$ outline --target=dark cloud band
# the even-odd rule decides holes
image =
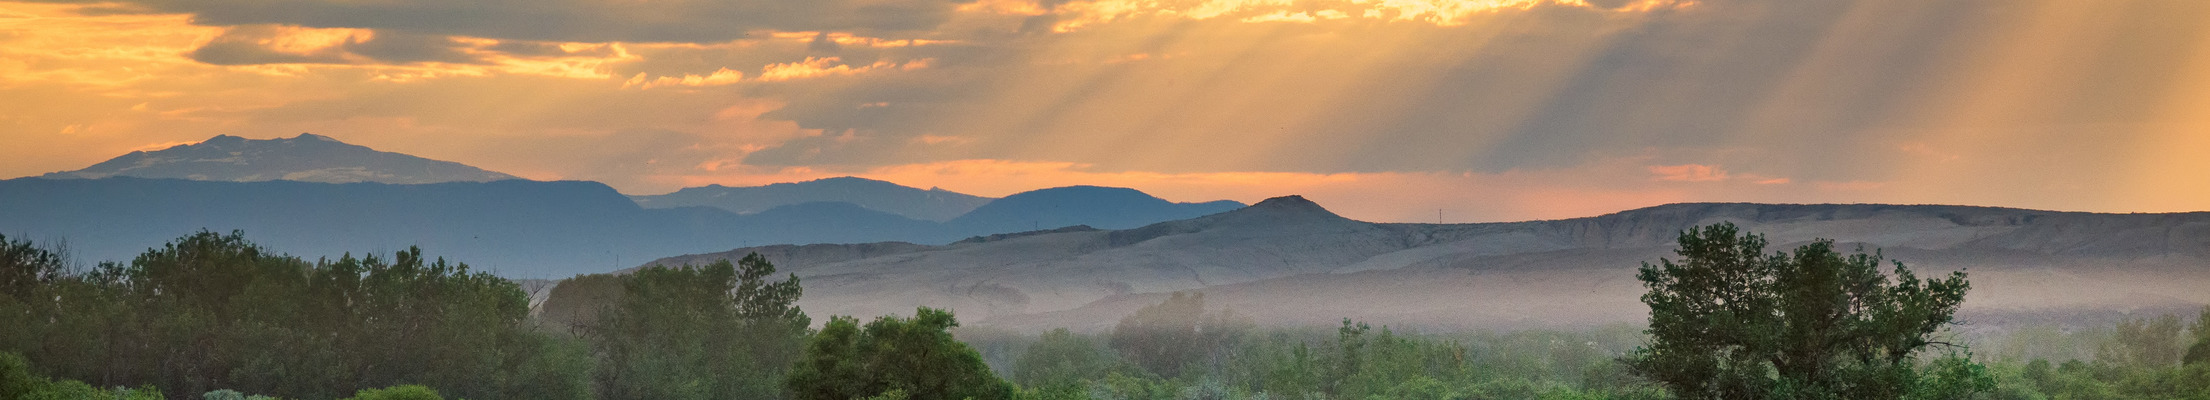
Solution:
[[[109,4],[97,6],[103,12],[191,13],[195,24],[215,26],[270,24],[325,28],[364,28],[424,35],[454,35],[501,39],[583,42],[672,42],[709,43],[740,39],[755,31],[850,31],[886,35],[922,32],[942,24],[964,0],[684,0],[643,2],[598,0],[405,0],[366,2],[319,0],[134,0],[120,6]]]

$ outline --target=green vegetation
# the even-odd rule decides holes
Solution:
[[[387,388],[362,390],[346,400],[445,400],[436,390],[420,385],[401,385]]]
[[[703,399],[782,398],[783,367],[795,362],[810,319],[793,304],[802,292],[795,276],[779,282],[769,281],[776,268],[755,253],[733,265],[725,260],[702,267],[649,267],[620,278],[621,291],[611,308],[595,312],[596,323],[582,328],[599,357],[598,390],[601,398]]]
[[[392,258],[346,256],[312,262],[273,253],[248,242],[240,236],[201,232],[148,251],[127,264],[106,263],[85,272],[69,271],[55,255],[20,242],[8,242],[0,269],[7,296],[0,296],[0,350],[15,351],[36,362],[43,373],[104,387],[150,385],[187,394],[227,389],[297,398],[331,399],[366,388],[401,383],[419,383],[471,398],[583,398],[587,382],[575,366],[588,366],[580,352],[562,350],[575,344],[529,330],[527,302],[515,283],[442,260],[426,260],[418,248],[399,251]]]
[[[1189,350],[1173,377],[1159,375],[1109,342],[1129,343],[1132,330],[1121,329],[1095,337],[1058,329],[1030,339],[1009,365],[999,366],[1024,387],[1020,398],[1041,399],[1510,399],[1662,398],[1656,387],[1629,374],[1615,359],[1642,339],[1632,328],[1621,327],[1575,332],[1528,331],[1505,333],[1423,334],[1348,321],[1333,329],[1261,329],[1249,327]],[[1198,296],[1172,296],[1153,309],[1171,309]],[[1139,313],[1126,318],[1120,326],[1142,325],[1135,320],[1159,315]],[[979,348],[1005,347],[992,343],[978,343]]]
[[[910,319],[885,316],[861,327],[855,318],[835,317],[806,343],[804,356],[790,376],[788,386],[798,400],[835,400],[867,398],[930,400],[1003,400],[1012,398],[1013,386],[998,378],[969,346],[954,339],[948,330],[959,325],[952,313],[923,307]]]
[[[135,389],[126,388],[98,389],[79,381],[69,380],[51,380],[34,374],[28,361],[21,356],[11,352],[0,352],[0,399],[35,400],[71,400],[101,398],[111,398],[119,400],[150,400],[163,398],[158,390],[150,387]]]
[[[1651,287],[1652,325],[1556,331],[1426,333],[1344,320],[1338,327],[1262,328],[1228,310],[1210,310],[1200,293],[1177,293],[1128,316],[1102,334],[1055,329],[1037,334],[964,330],[950,311],[922,308],[910,317],[832,317],[817,332],[797,306],[799,281],[756,255],[702,266],[652,267],[621,275],[583,275],[561,282],[533,317],[518,285],[407,249],[393,254],[308,261],[263,250],[234,234],[195,233],[123,263],[74,268],[62,253],[0,237],[0,399],[507,399],[1112,399],[1417,399],[1912,398],[1967,399],[2210,399],[2210,318],[2136,317],[2101,326],[2028,326],[1972,340],[1989,350],[1976,355],[1939,342],[1967,287],[1963,274],[1923,281],[1899,264],[1883,275],[1880,254],[1840,254],[1827,241],[1766,255],[1763,239],[1721,224],[1683,234],[1680,259],[1645,266],[1640,276]]]
[[[1683,232],[1678,239],[1680,261],[1666,259],[1642,266],[1637,277],[1651,290],[1642,300],[1652,308],[1649,346],[1636,351],[1626,361],[1636,373],[1664,384],[1673,394],[1685,398],[1894,399],[1903,398],[1960,399],[1994,388],[1982,366],[1956,358],[1923,363],[1917,356],[1934,342],[1929,337],[1950,323],[1969,286],[1962,271],[1941,280],[1920,280],[1900,262],[1894,263],[1894,281],[1880,273],[1880,253],[1843,255],[1833,250],[1833,241],[1820,240],[1788,252],[1766,253],[1762,235],[1742,234],[1729,222]]]

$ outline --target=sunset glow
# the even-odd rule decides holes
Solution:
[[[533,179],[597,180],[634,195],[708,184],[752,185],[850,175],[989,196],[1071,184],[1131,187],[1175,201],[1239,200],[1301,194],[1352,218],[1390,222],[1498,221],[1577,217],[1678,201],[1939,203],[2108,212],[2210,211],[2210,58],[2210,1],[2102,1],[1352,0],[823,1],[789,8],[741,1],[388,2],[215,0],[198,2],[0,3],[0,178],[78,169],[124,153],[196,142],[220,134],[267,139],[311,132],[382,150],[448,160]]]

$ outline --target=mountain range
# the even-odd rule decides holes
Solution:
[[[377,151],[310,134],[287,139],[251,140],[228,136],[152,152],[135,152],[82,170],[0,181],[0,235],[66,246],[78,262],[121,261],[190,232],[243,230],[248,238],[273,250],[312,257],[391,252],[411,246],[524,282],[647,265],[701,264],[758,252],[805,282],[800,305],[815,316],[906,314],[919,305],[954,309],[971,327],[1029,330],[1063,326],[1095,332],[1175,291],[1201,291],[1212,304],[1272,325],[1330,325],[1348,317],[1378,324],[1455,330],[1638,323],[1646,314],[1634,268],[1672,255],[1674,237],[1683,229],[1724,221],[1768,236],[1778,251],[1825,237],[1906,263],[1921,276],[1968,270],[1974,286],[1962,315],[1985,329],[2015,322],[2068,321],[2192,309],[2210,301],[2210,217],[2210,213],[2108,214],[1942,205],[1693,203],[1665,205],[1574,219],[1466,224],[1373,223],[1344,218],[1305,198],[1286,195],[1246,207],[1236,202],[1174,203],[1132,189],[1079,186],[1035,190],[995,199],[850,177],[752,187],[707,186],[662,195],[630,196],[597,182],[524,180],[455,163]]]
[[[144,250],[196,231],[243,231],[249,239],[283,252],[313,256],[392,251],[414,246],[511,277],[556,277],[612,270],[642,259],[766,244],[897,242],[932,244],[1033,229],[1083,225],[1121,227],[1194,217],[1242,207],[1236,202],[1174,203],[1130,189],[1079,186],[1039,190],[993,199],[856,178],[835,178],[754,188],[721,187],[717,190],[774,194],[742,212],[707,206],[643,207],[633,198],[597,182],[524,180],[455,163],[376,151],[310,133],[287,139],[253,140],[224,136],[154,152],[135,152],[82,170],[0,181],[0,234],[41,241],[66,242],[74,256],[86,262],[125,261]],[[911,218],[905,213],[939,212],[966,208],[946,221]],[[343,183],[316,182],[340,178],[368,180]],[[902,198],[882,193],[920,193]],[[676,194],[713,192],[687,189]]]

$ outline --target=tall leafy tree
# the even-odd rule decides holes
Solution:
[[[2210,306],[2205,306],[2196,321],[2189,329],[2192,335],[2192,344],[2185,354],[2182,361],[2184,365],[2210,364]]]
[[[2147,318],[2126,318],[2116,323],[2113,341],[2104,344],[2097,349],[2097,359],[2127,366],[2158,368],[2179,365],[2188,343],[2184,341],[2181,330],[2183,326],[2178,316],[2166,314]]]
[[[851,317],[835,317],[807,342],[804,355],[785,382],[796,399],[809,400],[841,400],[878,397],[923,400],[1005,400],[1014,396],[1013,386],[995,375],[972,348],[954,339],[949,330],[959,325],[951,312],[923,307],[910,319],[885,316],[863,326]]]
[[[795,275],[780,281],[771,281],[776,267],[755,253],[732,264],[724,259],[702,267],[647,267],[623,278],[618,303],[598,313],[598,322],[586,330],[601,361],[598,378],[600,395],[604,398],[705,399],[781,398],[783,373],[797,358],[810,320],[794,303],[803,292]]]
[[[1818,240],[1789,252],[1766,253],[1763,235],[1745,234],[1729,222],[1683,231],[1678,240],[1680,260],[1666,259],[1640,267],[1637,277],[1651,290],[1641,298],[1651,309],[1648,345],[1633,352],[1625,361],[1635,372],[1661,383],[1683,399],[1806,398],[1894,399],[1926,394],[1934,386],[1981,390],[1991,389],[1992,382],[1973,375],[1922,373],[1914,356],[1936,343],[1930,336],[1952,321],[1969,288],[1965,273],[1956,271],[1944,279],[1920,279],[1900,262],[1894,262],[1892,278],[1879,270],[1884,260],[1880,252],[1845,254],[1835,251],[1833,241]]]

